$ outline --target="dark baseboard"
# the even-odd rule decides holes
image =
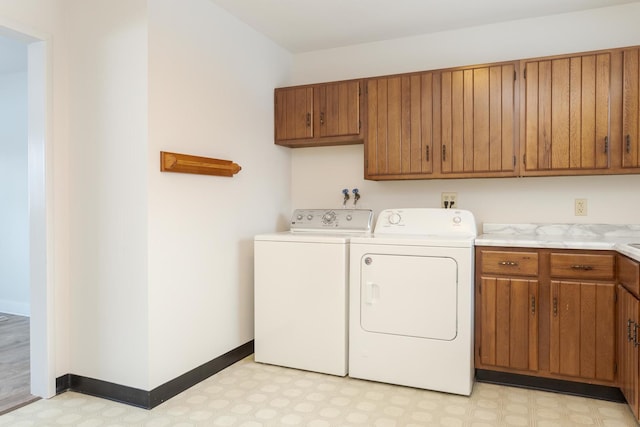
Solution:
[[[476,369],[476,381],[483,382],[553,392],[561,393],[604,400],[624,403],[626,401],[619,388],[592,384],[588,384],[554,379],[530,376],[487,370]]]
[[[254,340],[236,348],[174,379],[152,390],[150,394],[150,409],[158,405],[222,370],[235,363],[254,353]]]
[[[238,361],[254,353],[254,341],[252,340],[160,386],[150,391],[143,390],[72,374],[66,374],[56,379],[56,394],[69,390],[115,401],[146,409],[151,409]]]

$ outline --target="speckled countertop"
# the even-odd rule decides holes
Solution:
[[[632,247],[630,243],[640,243],[640,225],[584,224],[503,224],[485,223],[482,227],[482,234],[475,239],[475,246],[533,247],[537,248],[579,249],[588,250],[614,250],[640,262],[640,248]]]

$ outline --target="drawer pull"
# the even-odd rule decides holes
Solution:
[[[557,297],[554,297],[553,300],[553,313],[554,317],[557,317],[558,311],[558,301]]]
[[[531,296],[531,314],[534,315],[535,315],[536,307],[536,301],[535,296]]]
[[[519,265],[518,262],[510,261],[499,261],[498,264],[504,266],[517,266]]]
[[[593,269],[593,267],[589,265],[573,265],[572,264],[571,269],[575,270],[588,271],[594,270]]]

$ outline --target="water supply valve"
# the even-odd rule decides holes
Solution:
[[[346,205],[348,201],[350,198],[349,194],[349,190],[346,188],[342,190],[343,196],[344,194],[343,201],[343,207],[346,207]]]
[[[352,192],[354,195],[354,203],[353,201],[354,207],[355,207],[357,203],[361,196],[360,197],[359,190],[356,188],[355,187],[352,191]]]

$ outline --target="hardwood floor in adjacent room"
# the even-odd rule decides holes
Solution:
[[[30,340],[29,317],[0,313],[0,414],[4,413],[38,399],[30,394]]]

